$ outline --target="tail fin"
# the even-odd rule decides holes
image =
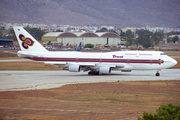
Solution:
[[[80,41],[79,45],[75,51],[79,51],[80,53],[81,49],[81,43]]]
[[[19,44],[22,51],[35,52],[46,52],[47,50],[33,37],[22,27],[13,27],[15,33]]]

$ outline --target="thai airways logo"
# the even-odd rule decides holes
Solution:
[[[161,65],[163,62],[164,64],[164,61],[160,59],[159,60],[158,64]]]
[[[20,33],[19,38],[22,42],[22,45],[24,49],[28,49],[30,47],[28,46],[33,46],[34,42],[33,40],[29,38],[25,38],[25,36],[21,34]]]
[[[114,58],[123,58],[123,56],[113,55],[111,56]]]

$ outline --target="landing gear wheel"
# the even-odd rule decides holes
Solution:
[[[158,72],[157,71],[156,76],[160,76],[160,73]]]
[[[95,72],[95,75],[99,75],[99,72]]]
[[[88,75],[99,75],[99,72],[95,71],[92,71],[88,72]]]

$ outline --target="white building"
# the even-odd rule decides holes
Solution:
[[[88,43],[96,45],[96,44],[100,45],[104,45],[108,44],[110,47],[111,45],[118,46],[116,45],[120,44],[120,36],[118,34],[111,32],[100,32],[96,33],[90,32],[81,32],[77,33],[67,32],[52,32],[45,34],[42,38],[42,40],[46,42],[47,44],[50,40],[52,44],[53,43],[63,43],[63,45],[71,44],[72,45],[76,45],[80,43],[81,41],[82,43],[82,45],[88,44]]]

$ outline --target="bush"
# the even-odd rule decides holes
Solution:
[[[138,117],[138,120],[180,120],[180,105],[176,105],[168,104],[166,105],[162,105],[157,109],[155,114],[154,115],[151,113],[149,113],[145,111],[144,110],[142,118],[140,117]]]
[[[173,37],[172,41],[175,43],[176,41],[179,42],[179,38],[180,37],[177,36]]]
[[[151,43],[149,42],[144,42],[143,45],[144,49],[145,48],[151,47]]]
[[[87,44],[83,47],[86,48],[93,48],[95,46],[92,44]]]

